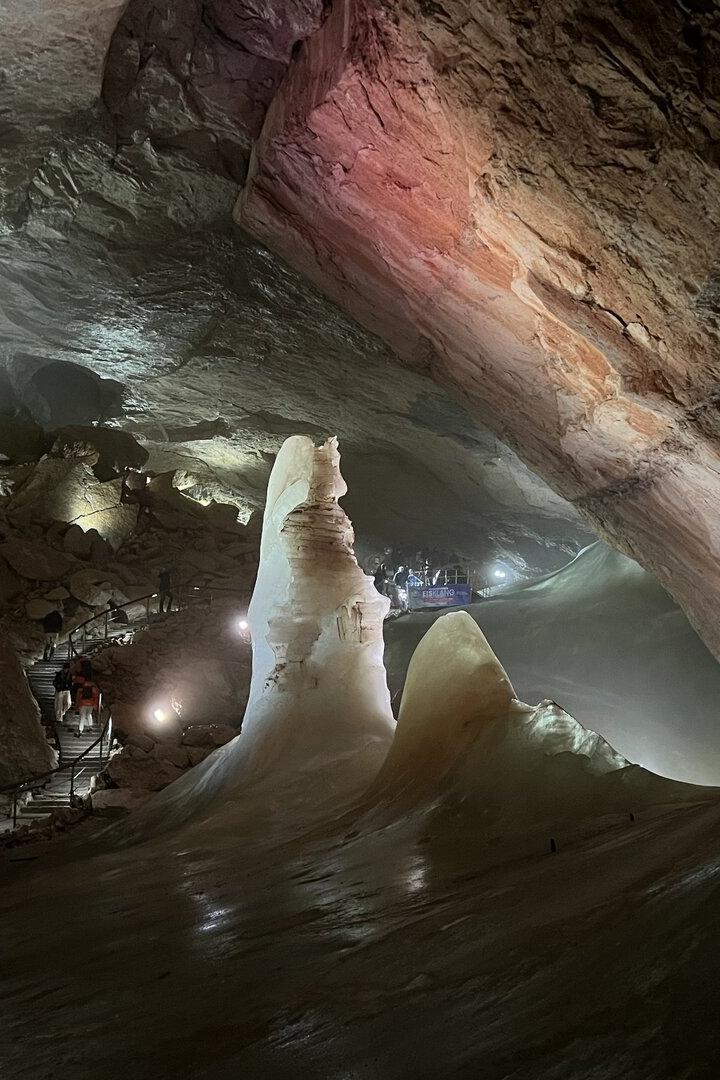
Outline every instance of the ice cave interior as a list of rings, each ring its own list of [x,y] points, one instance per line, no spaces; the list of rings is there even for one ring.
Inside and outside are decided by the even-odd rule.
[[[709,1080],[720,1075],[717,972],[720,967],[720,279],[720,6],[713,0],[158,0],[0,0],[0,1075],[11,1080],[295,1080]]]

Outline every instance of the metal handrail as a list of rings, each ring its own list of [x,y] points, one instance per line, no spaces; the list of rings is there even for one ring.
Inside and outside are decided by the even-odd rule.
[[[16,826],[17,814],[17,797],[25,790],[31,790],[36,787],[42,786],[53,776],[68,769],[71,769],[71,788],[70,797],[73,798],[74,774],[75,766],[100,743],[100,759],[102,763],[102,744],[105,734],[112,728],[112,718],[110,714],[98,738],[77,757],[68,762],[62,762],[53,770],[0,788],[0,794],[13,794],[13,830]],[[209,593],[210,603],[214,593],[245,593],[246,589],[224,586],[194,586],[191,582],[181,583],[176,587],[178,598],[182,598],[184,589],[192,589],[194,593]],[[146,608],[145,620],[139,622],[150,621],[149,601],[160,595],[156,592],[142,596],[104,612],[104,640],[108,641],[108,619],[114,610],[121,610],[145,602]],[[68,660],[72,659],[73,654],[78,655],[72,639],[75,633],[102,617],[102,613],[90,617],[71,631],[68,636]],[[109,737],[108,742],[108,761],[111,742]],[[137,622],[128,629],[138,629]]]
[[[80,655],[75,648],[73,636],[86,627],[104,617],[104,628],[101,640],[109,640],[109,618],[115,611],[124,610],[138,604],[145,603],[145,619],[140,621],[150,622],[150,601],[160,594],[156,591],[128,601],[104,612],[92,616],[74,628],[68,635],[68,660],[72,659],[73,655]],[[192,579],[188,582],[180,583],[175,587],[179,600],[186,595],[184,590],[191,589],[195,592],[209,593],[211,603],[213,593],[225,592],[236,593],[245,593],[245,589],[223,586],[193,586]]]
[[[14,784],[0,787],[0,794],[13,794],[12,826],[15,830],[17,819],[18,796],[26,790],[32,790],[39,786],[43,786],[53,776],[70,769],[70,794],[71,806],[74,795],[74,779],[76,766],[99,744],[100,748],[99,758],[101,763],[103,759],[103,743],[106,733],[108,734],[107,747],[107,761],[110,757],[112,720],[112,715],[108,716],[98,738],[79,755],[71,761],[63,763],[46,773]]]

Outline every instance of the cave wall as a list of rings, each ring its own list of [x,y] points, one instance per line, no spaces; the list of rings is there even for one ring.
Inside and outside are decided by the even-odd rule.
[[[481,8],[475,4],[339,0],[318,32],[306,40],[269,107],[236,211],[238,221],[389,342],[408,363],[429,369],[436,380],[455,389],[480,417],[612,541],[652,571],[683,605],[716,654],[720,649],[715,613],[720,584],[717,502],[719,490],[717,256],[719,199],[718,18],[716,8],[655,3],[586,5],[560,0],[537,7],[501,0]]]

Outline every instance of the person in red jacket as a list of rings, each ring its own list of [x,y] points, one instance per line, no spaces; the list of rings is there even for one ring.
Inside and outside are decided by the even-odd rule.
[[[75,737],[80,737],[86,726],[93,727],[93,712],[99,708],[100,698],[99,688],[90,680],[85,680],[77,687],[76,698],[76,705],[79,715],[78,730]]]

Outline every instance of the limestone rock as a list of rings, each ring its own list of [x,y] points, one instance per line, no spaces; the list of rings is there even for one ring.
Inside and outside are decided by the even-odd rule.
[[[62,601],[67,599],[70,595],[69,591],[64,586],[59,586],[43,594],[46,601]]]
[[[576,505],[601,534],[649,569],[686,609],[718,657],[720,577],[717,358],[720,299],[716,223],[720,196],[716,118],[711,137],[700,117],[716,116],[718,48],[716,4],[619,3],[603,0],[587,8],[553,0],[534,8],[508,0],[484,4],[380,1],[372,4],[337,3],[288,69],[267,113],[235,215],[239,223],[390,344],[410,364],[428,364],[436,381],[462,392],[469,408],[516,448],[527,465]]]
[[[144,789],[151,791],[158,791],[165,787],[182,775],[183,770],[168,762],[159,760],[149,755],[139,758],[131,758],[121,753],[112,758],[105,770],[108,777],[120,788]]]
[[[192,746],[187,749],[190,766],[195,766],[205,759],[208,755],[214,751],[215,747],[211,746]]]
[[[127,745],[137,747],[145,753],[152,751],[155,745],[155,741],[148,736],[140,732],[130,735],[127,741]]]
[[[32,776],[41,775],[55,767],[56,755],[47,742],[41,722],[39,709],[30,689],[24,672],[16,655],[9,642],[0,636],[0,786],[18,782]]]
[[[209,725],[190,725],[182,732],[182,745],[190,747],[218,747],[225,744],[235,737],[238,732],[229,725]]]
[[[26,602],[25,607],[25,611],[28,618],[34,620],[41,620],[48,614],[53,611],[57,610],[57,603],[51,600],[35,598]]]
[[[114,810],[121,810],[129,812],[143,806],[152,796],[152,792],[147,790],[128,788],[107,788],[94,791],[91,796],[91,803],[93,811]]]
[[[143,735],[146,724],[145,712],[140,705],[117,700],[113,700],[111,704],[111,712],[114,732],[120,737],[125,738],[137,735]]]
[[[89,557],[91,550],[91,540],[87,533],[77,524],[71,524],[65,533],[63,539],[63,546],[66,551],[73,555],[81,558],[85,558]]]
[[[116,477],[128,468],[139,469],[147,462],[148,453],[130,433],[120,429],[101,426],[88,427],[77,425],[54,431],[56,447],[67,447],[79,443],[84,443],[93,447],[98,452],[98,461],[95,471],[98,478],[104,480]]]
[[[187,748],[168,742],[158,742],[150,753],[160,762],[166,762],[181,769],[187,768],[189,764],[189,758]]]
[[[105,608],[109,599],[113,598],[119,603],[123,603],[127,599],[121,589],[112,578],[98,569],[89,568],[76,571],[70,578],[68,586],[72,595],[83,603],[94,608]]]
[[[19,596],[24,590],[25,584],[18,574],[13,570],[4,558],[0,557],[0,604],[10,601]]]
[[[0,545],[0,554],[18,575],[29,580],[51,581],[65,579],[77,564],[74,559],[57,551],[41,542],[34,542],[12,539]]]

